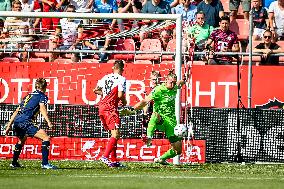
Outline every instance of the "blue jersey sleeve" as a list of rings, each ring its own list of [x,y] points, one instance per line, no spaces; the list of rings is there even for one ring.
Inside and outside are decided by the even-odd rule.
[[[43,103],[46,107],[48,101],[48,97],[46,95],[42,95],[40,98],[40,99],[39,103]]]

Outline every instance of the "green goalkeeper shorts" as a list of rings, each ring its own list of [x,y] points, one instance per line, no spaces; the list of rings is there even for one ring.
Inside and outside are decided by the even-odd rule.
[[[163,117],[161,116],[162,119],[160,123],[158,124],[157,125],[157,130],[165,132],[166,135],[170,142],[171,143],[178,142],[176,141],[180,141],[183,139],[180,137],[175,136],[174,131],[174,129],[177,123],[176,121],[176,117],[175,116],[173,117]]]

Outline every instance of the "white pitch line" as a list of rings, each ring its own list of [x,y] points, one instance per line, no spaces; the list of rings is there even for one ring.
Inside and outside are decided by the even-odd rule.
[[[96,174],[91,174],[79,175],[76,174],[72,175],[63,175],[62,176],[66,177],[77,178],[140,178],[147,177],[159,179],[204,179],[204,180],[209,179],[214,179],[233,180],[277,180],[284,181],[284,178],[263,177],[233,177],[219,176],[221,177],[213,176],[167,176],[147,175],[139,175],[135,174],[123,175],[116,175]],[[24,173],[9,175],[12,176],[20,176],[39,175],[47,175],[44,173],[38,173],[34,172],[36,173],[30,173],[24,174]],[[61,175],[57,175],[57,176],[61,176]]]

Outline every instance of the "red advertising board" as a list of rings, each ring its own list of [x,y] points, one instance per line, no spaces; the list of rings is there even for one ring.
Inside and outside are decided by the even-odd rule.
[[[43,77],[48,79],[49,84],[47,93],[51,104],[94,105],[98,103],[100,97],[93,94],[92,90],[96,85],[99,79],[111,71],[112,64],[84,63],[63,64],[61,63],[31,63],[0,63],[0,103],[10,103],[17,104],[28,92],[32,90],[33,84],[36,78]],[[237,90],[237,66],[207,65],[209,66],[193,66],[192,71],[192,87],[190,87],[186,94],[184,87],[182,93],[183,104],[187,98],[187,104],[191,103],[195,107],[215,107],[224,108],[228,107],[232,108],[237,106],[238,99]],[[251,87],[252,91],[251,96],[252,106],[264,104],[275,98],[284,102],[284,79],[283,75],[284,71],[284,66],[253,66],[253,75]],[[154,65],[138,64],[126,64],[124,76],[127,78],[127,98],[129,105],[133,105],[145,96],[145,91],[149,91],[149,77],[151,70],[160,70],[163,76],[167,73],[169,69],[175,66],[171,64],[158,64]],[[240,94],[243,105],[247,106],[248,92],[248,66],[240,66]]]
[[[62,160],[66,159],[73,160],[98,160],[102,156],[106,145],[109,139],[105,138],[80,138],[58,137],[53,137],[51,140],[50,152],[50,156],[49,156],[51,160]],[[164,139],[154,139],[152,146],[149,147],[145,146],[141,139],[122,139],[118,141],[117,155],[120,161],[153,161],[154,157],[158,157],[168,150],[170,147],[168,140]],[[205,140],[195,140],[188,143],[183,143],[183,152],[180,161],[186,163],[192,162],[201,163],[205,163],[205,153],[206,147]],[[41,159],[41,141],[33,138],[29,138],[26,142],[26,144],[23,148],[21,153],[20,158],[25,159]],[[3,137],[3,135],[0,139],[0,158],[12,158],[13,154],[13,147],[17,141],[17,137]]]

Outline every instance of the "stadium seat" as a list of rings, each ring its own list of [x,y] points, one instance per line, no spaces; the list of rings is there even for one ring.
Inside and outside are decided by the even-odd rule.
[[[162,51],[161,43],[159,39],[145,39],[141,42],[140,51],[142,51],[146,52],[151,51],[159,52],[161,53]],[[136,54],[135,57],[136,60],[160,60],[161,58],[161,54],[155,54],[148,53],[146,54]]]
[[[168,43],[167,45],[166,52],[175,52],[176,48],[176,39],[171,39]],[[174,55],[162,55],[162,60],[174,60]],[[185,40],[183,40],[182,43],[182,51],[185,52],[186,48]]]
[[[173,39],[169,41],[166,48],[166,52],[175,52],[176,46],[176,39]],[[173,60],[174,55],[169,55],[170,54],[166,55],[162,55],[162,60]]]
[[[135,51],[135,43],[133,39],[118,39],[115,45],[115,50],[118,51]],[[120,59],[128,61],[133,61],[134,59],[134,52],[133,54],[129,53],[131,54],[114,54],[114,59]]]
[[[223,8],[225,13],[230,13],[229,6],[229,0],[220,0],[221,4],[222,2]]]
[[[46,40],[41,40],[36,43],[35,43],[34,47],[35,49],[39,49],[43,51],[44,52],[35,52],[35,57],[40,58],[47,58],[51,55],[49,54],[51,53],[45,52],[44,51],[49,49],[49,39],[44,39]]]
[[[16,62],[20,62],[18,58],[16,57],[4,57],[2,61],[3,62],[7,62],[11,63]]]
[[[162,60],[160,64],[175,64],[174,60]]]
[[[206,65],[206,62],[202,61],[193,61],[193,65]]]
[[[85,63],[99,63],[99,60],[93,59],[82,59],[82,61],[80,62]]]
[[[72,63],[72,60],[70,59],[58,58],[54,60],[54,62],[61,63]]]
[[[149,60],[136,60],[135,59],[134,64],[154,64]]]
[[[249,35],[249,22],[247,20],[243,19],[237,19],[233,20],[230,24],[230,30],[235,32],[238,36],[239,40],[247,40]]]
[[[45,59],[43,58],[29,58],[29,61],[27,62],[45,62]]]

